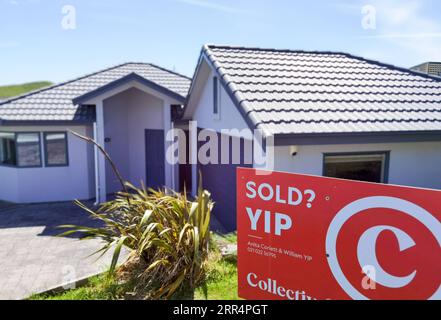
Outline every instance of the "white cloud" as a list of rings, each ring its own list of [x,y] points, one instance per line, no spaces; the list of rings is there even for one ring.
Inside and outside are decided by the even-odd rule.
[[[178,2],[193,6],[195,6],[209,9],[228,13],[243,13],[245,12],[237,8],[230,6],[223,5],[216,3],[212,1],[204,0],[175,0]]]
[[[370,3],[376,8],[377,16],[377,29],[369,32],[360,38],[376,40],[377,39],[398,47],[412,53],[416,59],[423,61],[430,60],[441,60],[441,22],[427,15],[424,11],[424,2],[412,0],[394,0],[386,1],[374,0]]]
[[[405,25],[410,22],[416,22],[415,19],[422,19],[414,14],[421,8],[421,2],[400,2],[402,3],[392,1],[390,2],[381,1],[380,5],[376,4],[373,6],[377,7],[377,11],[383,19],[383,23],[391,27],[401,27]]]

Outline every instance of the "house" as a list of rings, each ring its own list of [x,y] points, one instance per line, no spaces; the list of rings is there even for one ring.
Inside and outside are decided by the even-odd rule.
[[[96,198],[98,202],[104,201],[107,194],[120,190],[120,185],[101,153],[96,152],[90,144],[69,134],[68,130],[93,138],[102,145],[113,159],[124,177],[130,181],[145,181],[148,175],[148,185],[152,187],[167,185],[174,188],[173,167],[165,161],[166,142],[163,134],[171,127],[171,115],[174,107],[183,105],[191,82],[189,78],[151,64],[139,63],[127,63],[5,101],[0,104],[0,199],[12,202],[23,203],[60,201]]]
[[[202,51],[190,91],[183,117],[188,120],[195,120],[199,129],[210,129],[222,136],[222,129],[248,129],[261,128],[268,137],[274,137],[274,162],[271,169],[282,171],[438,189],[441,189],[441,79],[343,53],[281,50],[220,46],[205,46]],[[216,202],[215,213],[228,230],[235,230],[235,168],[241,164],[200,164],[197,168],[193,164],[193,182],[197,177],[197,169],[202,172],[204,186],[211,191]],[[249,166],[260,168],[260,164],[253,163]]]
[[[207,45],[202,48],[193,80],[151,64],[128,63],[0,103],[0,199],[15,202],[38,202],[96,198],[98,202],[104,201],[107,195],[121,189],[105,158],[89,144],[69,134],[68,129],[95,138],[112,157],[126,179],[136,183],[142,180],[150,187],[166,186],[180,191],[184,185],[195,194],[200,171],[203,186],[211,191],[216,204],[214,213],[228,232],[236,228],[236,168],[241,166],[393,184],[441,189],[441,79],[420,73],[343,53],[265,49]],[[174,144],[168,137],[170,130],[184,132],[185,146],[178,145],[178,154],[184,154],[185,161],[178,163],[169,161],[168,152]],[[204,154],[212,160],[214,155],[222,160],[206,161],[200,157]],[[258,156],[260,148],[264,153],[264,163]],[[239,156],[234,155],[235,148],[239,150]],[[226,140],[228,153],[223,147]],[[262,140],[256,139],[258,132]]]
[[[411,70],[422,72],[426,74],[437,76],[441,76],[441,62],[426,62],[411,68]]]

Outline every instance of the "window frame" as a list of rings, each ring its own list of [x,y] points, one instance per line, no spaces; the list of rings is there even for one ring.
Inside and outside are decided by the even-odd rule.
[[[323,153],[322,168],[322,176],[326,178],[326,157],[341,157],[362,156],[383,156],[384,160],[382,176],[382,180],[379,184],[389,184],[389,179],[390,159],[390,155],[391,151],[367,151],[363,152],[341,152],[327,153]],[[334,178],[333,176],[328,178]],[[335,178],[338,179],[343,179],[341,178]],[[371,182],[365,182],[368,183],[373,183]]]
[[[68,136],[67,131],[44,131],[43,134],[43,140],[45,167],[68,167],[69,165],[69,159]],[[49,134],[64,134],[65,138],[66,161],[66,163],[64,164],[49,164],[48,161],[48,153],[46,139],[47,135],[51,135]]]
[[[16,168],[22,169],[22,168],[26,169],[27,168],[42,168],[43,166],[42,150],[41,141],[41,133],[36,131],[20,131],[18,132],[14,132],[15,134],[15,148],[17,163],[15,166],[11,166],[11,167]],[[38,137],[38,145],[39,151],[40,165],[36,165],[24,166],[19,165],[18,146],[18,135],[20,135],[21,134],[36,134]]]
[[[17,149],[17,132],[0,131],[0,133],[13,134],[14,136],[14,145],[15,143],[14,150],[17,164],[13,165],[12,164],[8,164],[0,163],[0,167],[18,168]]]

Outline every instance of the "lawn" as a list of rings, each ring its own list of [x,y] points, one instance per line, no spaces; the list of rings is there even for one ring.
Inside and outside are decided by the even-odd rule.
[[[237,241],[236,233],[224,236],[216,235],[213,237],[217,247],[210,252],[209,265],[207,279],[205,283],[206,291],[202,286],[196,289],[195,296],[195,300],[238,300],[237,289],[237,255],[233,254],[226,256],[222,256],[218,248],[230,244],[235,244]],[[35,295],[30,298],[32,300],[103,300],[130,299],[130,285],[124,284],[119,284],[105,275],[101,275],[90,279],[87,285],[82,287],[57,294],[47,295]]]
[[[219,252],[216,251],[211,253],[211,254],[210,269],[207,281],[207,296],[206,298],[202,288],[198,288],[195,293],[195,300],[201,300],[207,299],[210,300],[238,300],[237,289],[238,289],[237,276],[237,253],[224,257],[220,256]],[[233,233],[226,236],[214,235],[214,240],[218,247],[221,247],[230,244],[237,244],[237,233]]]
[[[47,81],[42,81],[40,82],[34,82],[16,85],[0,86],[0,99],[4,99],[16,96],[35,90],[52,85],[52,83]]]

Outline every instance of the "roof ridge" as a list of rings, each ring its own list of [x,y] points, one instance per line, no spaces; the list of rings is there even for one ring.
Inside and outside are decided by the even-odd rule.
[[[106,68],[77,78],[69,80],[49,86],[32,91],[26,93],[18,96],[13,97],[4,101],[0,102],[0,106],[15,101],[31,96],[35,94],[47,91],[56,88],[87,78],[95,75],[115,69],[129,64],[134,64],[130,62],[126,62],[126,63],[119,64],[115,66]]]
[[[441,77],[434,76],[426,74],[422,74],[413,70],[406,68],[397,66],[392,64],[381,62],[377,60],[366,58],[348,53],[344,52],[334,51],[305,50],[287,49],[265,48],[224,45],[206,44],[204,47],[205,49],[210,51],[213,49],[227,49],[236,50],[253,51],[257,51],[295,53],[323,54],[336,55],[341,55],[345,56],[349,58],[355,59],[380,66],[399,71],[407,73],[412,75],[426,78],[441,82]]]
[[[145,63],[147,64],[158,69],[171,73],[184,78],[191,81],[193,79],[185,75],[175,71],[170,70],[166,68],[160,66],[153,63]]]
[[[233,50],[256,51],[274,52],[299,53],[316,53],[327,54],[344,55],[347,53],[335,51],[325,51],[315,50],[293,49],[279,49],[275,48],[253,47],[238,46],[230,45],[222,45],[208,44],[204,47],[209,50],[214,49],[229,49]]]

